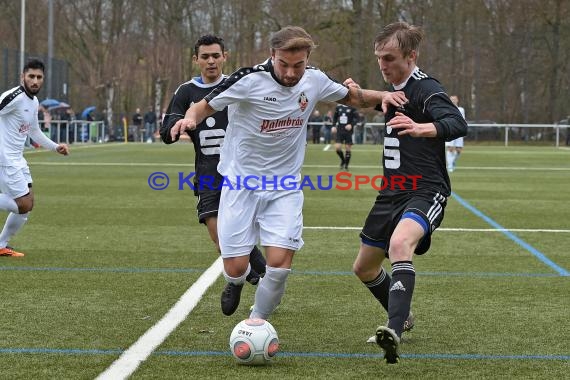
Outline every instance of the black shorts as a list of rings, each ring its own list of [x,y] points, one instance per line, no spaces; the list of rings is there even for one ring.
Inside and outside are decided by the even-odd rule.
[[[342,127],[338,127],[336,137],[336,143],[343,143],[349,145],[353,145],[352,135],[352,131],[346,131],[343,125]]]
[[[219,205],[220,201],[221,191],[202,191],[198,193],[198,199],[197,208],[198,218],[199,222],[205,224],[205,219],[212,216],[217,217]]]
[[[447,201],[446,197],[437,192],[416,191],[400,195],[392,196],[388,196],[378,195],[374,204],[367,218],[364,226],[360,234],[363,243],[367,245],[378,247],[384,249],[388,258],[389,243],[392,233],[403,216],[414,220],[424,227],[425,232],[424,236],[416,248],[415,253],[419,255],[426,253],[429,249],[431,244],[431,235],[442,222]]]

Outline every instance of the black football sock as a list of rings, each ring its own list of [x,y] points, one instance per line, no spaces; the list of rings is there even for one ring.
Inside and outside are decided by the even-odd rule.
[[[415,270],[411,261],[400,261],[392,264],[392,279],[390,284],[388,308],[389,323],[388,327],[394,330],[399,337],[402,335],[404,323],[408,316],[410,311],[413,292],[415,284]]]
[[[379,274],[374,280],[370,281],[363,281],[364,284],[369,290],[373,295],[380,303],[387,312],[388,310],[389,291],[391,280],[390,276],[382,267]]]
[[[348,167],[351,157],[351,151],[347,151],[345,155],[345,159],[344,164],[345,162],[345,167]]]
[[[246,281],[253,285],[257,285],[260,279],[260,275],[252,268],[251,267],[250,271],[246,277]]]
[[[339,150],[336,150],[337,155],[340,157],[341,161],[341,166],[343,166],[345,162],[345,158],[343,153],[342,150],[338,149]]]
[[[266,261],[262,253],[257,246],[254,246],[254,247],[250,253],[249,261],[253,270],[255,270],[259,276],[263,277],[266,271]]]

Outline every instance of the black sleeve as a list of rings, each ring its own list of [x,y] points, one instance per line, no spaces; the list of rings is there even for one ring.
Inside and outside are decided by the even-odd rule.
[[[162,141],[167,144],[171,144],[177,141],[178,137],[173,141],[170,135],[170,131],[177,121],[183,118],[191,103],[191,99],[188,87],[180,87],[175,93],[172,98],[167,109],[160,131]]]
[[[457,138],[462,137],[467,135],[467,123],[456,106],[451,101],[448,96],[438,84],[437,88],[432,87],[424,103],[425,113],[429,114],[435,126],[437,132],[437,136],[447,141],[451,141]]]
[[[357,109],[353,108],[352,107],[351,114],[351,119],[350,123],[354,128],[360,121],[360,117]]]

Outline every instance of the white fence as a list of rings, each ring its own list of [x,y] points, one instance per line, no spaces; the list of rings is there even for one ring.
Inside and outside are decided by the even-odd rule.
[[[570,144],[570,125],[560,124],[481,124],[469,123],[468,135],[464,138],[466,142],[489,143],[500,143],[506,146],[510,144],[551,145],[557,147]],[[81,120],[67,121],[58,120],[47,123],[40,121],[40,127],[49,138],[59,143],[99,143],[108,142],[110,133],[106,128],[103,121],[85,121]],[[353,143],[358,144],[364,143],[382,144],[384,123],[367,123],[362,126],[357,126],[353,134]],[[312,142],[313,126],[318,126],[320,130],[319,136],[322,143],[326,133],[324,122],[310,123],[308,124],[307,140]],[[115,140],[125,141],[122,133],[120,136],[113,136]],[[334,135],[332,135],[331,143],[334,143]],[[140,135],[142,142],[143,134]]]
[[[499,143],[509,147],[509,144],[550,145],[557,147],[570,144],[570,125],[562,124],[490,124],[468,123],[468,134],[465,139],[467,143],[471,142],[486,143]],[[383,141],[383,133],[384,123],[367,123],[362,127],[356,126],[353,136],[353,143],[374,143],[381,144]],[[317,123],[309,123],[307,135],[308,142],[312,140],[312,126],[321,126],[320,137],[324,136],[325,122],[319,122]],[[334,144],[334,135],[332,141]]]
[[[71,121],[58,120],[47,123],[39,121],[40,128],[49,138],[58,143],[99,143],[106,142],[108,137],[108,133],[106,133],[103,121],[93,121],[75,120]]]

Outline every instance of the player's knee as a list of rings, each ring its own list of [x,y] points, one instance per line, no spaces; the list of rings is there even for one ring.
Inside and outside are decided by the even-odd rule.
[[[249,264],[249,255],[243,255],[245,256],[232,257],[223,259],[224,263],[224,273],[228,276],[235,278],[241,277],[246,274]]]
[[[389,255],[392,262],[397,261],[407,260],[411,260],[413,253],[414,247],[417,242],[414,242],[410,237],[401,234],[396,236],[392,236],[390,242]]]
[[[34,203],[32,197],[26,196],[16,200],[16,201],[18,208],[18,213],[20,214],[24,214],[29,212],[32,211]]]
[[[369,281],[377,277],[379,270],[381,266],[381,261],[374,260],[370,261],[370,256],[365,255],[361,251],[354,262],[352,268],[353,273],[362,281]],[[382,253],[382,257],[384,257],[384,253]]]
[[[377,269],[370,268],[363,265],[359,261],[355,261],[352,268],[353,273],[360,279],[363,280],[367,280],[371,278],[373,278],[374,273]]]

